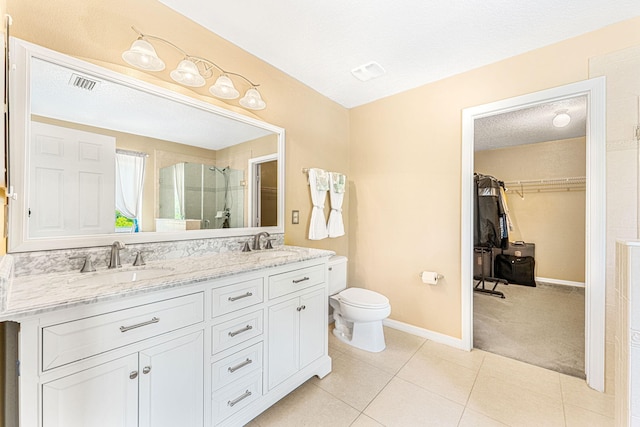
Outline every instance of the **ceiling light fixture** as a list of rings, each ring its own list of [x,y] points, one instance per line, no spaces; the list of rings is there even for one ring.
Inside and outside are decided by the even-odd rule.
[[[569,111],[565,109],[566,110],[563,110],[557,111],[555,116],[552,121],[552,124],[556,127],[561,128],[566,126],[570,123],[571,119],[571,117],[567,112]]]
[[[209,88],[209,92],[214,96],[223,99],[237,99],[240,94],[231,78],[233,76],[241,79],[250,86],[239,102],[243,107],[254,110],[260,110],[265,108],[266,104],[257,89],[259,85],[252,82],[241,74],[226,71],[211,60],[204,58],[187,54],[184,50],[169,41],[159,37],[141,33],[135,27],[131,27],[138,35],[138,39],[133,42],[130,49],[123,53],[122,57],[125,62],[137,68],[148,71],[161,71],[165,69],[165,62],[158,57],[155,49],[148,40],[161,41],[176,50],[182,55],[182,59],[174,70],[170,72],[170,77],[175,81],[186,86],[195,87],[201,87],[205,85],[207,79],[218,75],[214,85]]]

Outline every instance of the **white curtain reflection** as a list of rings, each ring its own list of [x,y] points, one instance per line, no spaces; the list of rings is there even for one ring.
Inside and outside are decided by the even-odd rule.
[[[135,226],[133,231],[137,231],[140,222],[142,206],[143,181],[147,154],[121,150],[116,150],[115,160],[116,170],[116,184],[115,207],[122,215],[135,221]]]
[[[174,184],[175,212],[175,219],[185,219],[184,189],[185,173],[185,163],[180,163],[173,165],[174,171]]]

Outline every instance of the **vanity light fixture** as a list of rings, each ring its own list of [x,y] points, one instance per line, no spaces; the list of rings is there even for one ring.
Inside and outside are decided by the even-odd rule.
[[[563,110],[557,111],[555,116],[552,121],[552,124],[556,127],[561,128],[566,126],[570,123],[571,119],[571,117],[567,112],[569,111],[565,109],[566,110]]]
[[[156,51],[150,43],[143,39],[139,38],[132,43],[131,48],[122,54],[122,58],[128,63],[138,68],[150,71],[161,71],[165,69],[165,64],[157,55]]]
[[[209,92],[214,96],[221,99],[237,99],[240,95],[231,78],[236,77],[247,83],[250,87],[245,93],[244,97],[239,100],[240,105],[246,108],[254,110],[260,110],[265,108],[266,104],[257,89],[259,85],[252,82],[241,74],[226,71],[211,60],[196,56],[190,55],[182,49],[169,41],[159,37],[141,33],[135,27],[131,27],[138,35],[138,39],[133,42],[130,49],[122,53],[123,60],[134,67],[148,71],[161,71],[165,69],[165,64],[158,56],[154,48],[148,40],[152,40],[162,42],[176,50],[182,55],[182,59],[174,70],[170,72],[170,77],[175,81],[186,86],[195,87],[203,87],[208,79],[218,75],[214,85],[209,88]]]

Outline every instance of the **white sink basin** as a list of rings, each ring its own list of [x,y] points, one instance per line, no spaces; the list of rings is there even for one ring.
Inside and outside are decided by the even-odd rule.
[[[93,273],[84,277],[70,279],[68,283],[83,284],[119,284],[133,282],[155,278],[167,275],[171,273],[174,270],[170,268],[147,268],[149,269],[116,270],[109,270],[101,272]]]

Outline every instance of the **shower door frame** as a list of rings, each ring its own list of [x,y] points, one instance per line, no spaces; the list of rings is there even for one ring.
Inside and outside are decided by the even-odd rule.
[[[553,101],[581,96],[587,96],[586,165],[587,184],[586,188],[585,293],[585,371],[588,385],[595,390],[604,391],[605,383],[605,303],[606,277],[606,154],[605,77],[600,77],[465,109],[462,118],[462,145],[461,186],[462,193],[461,232],[461,252],[462,348],[470,351],[473,347],[473,216],[474,120]]]

